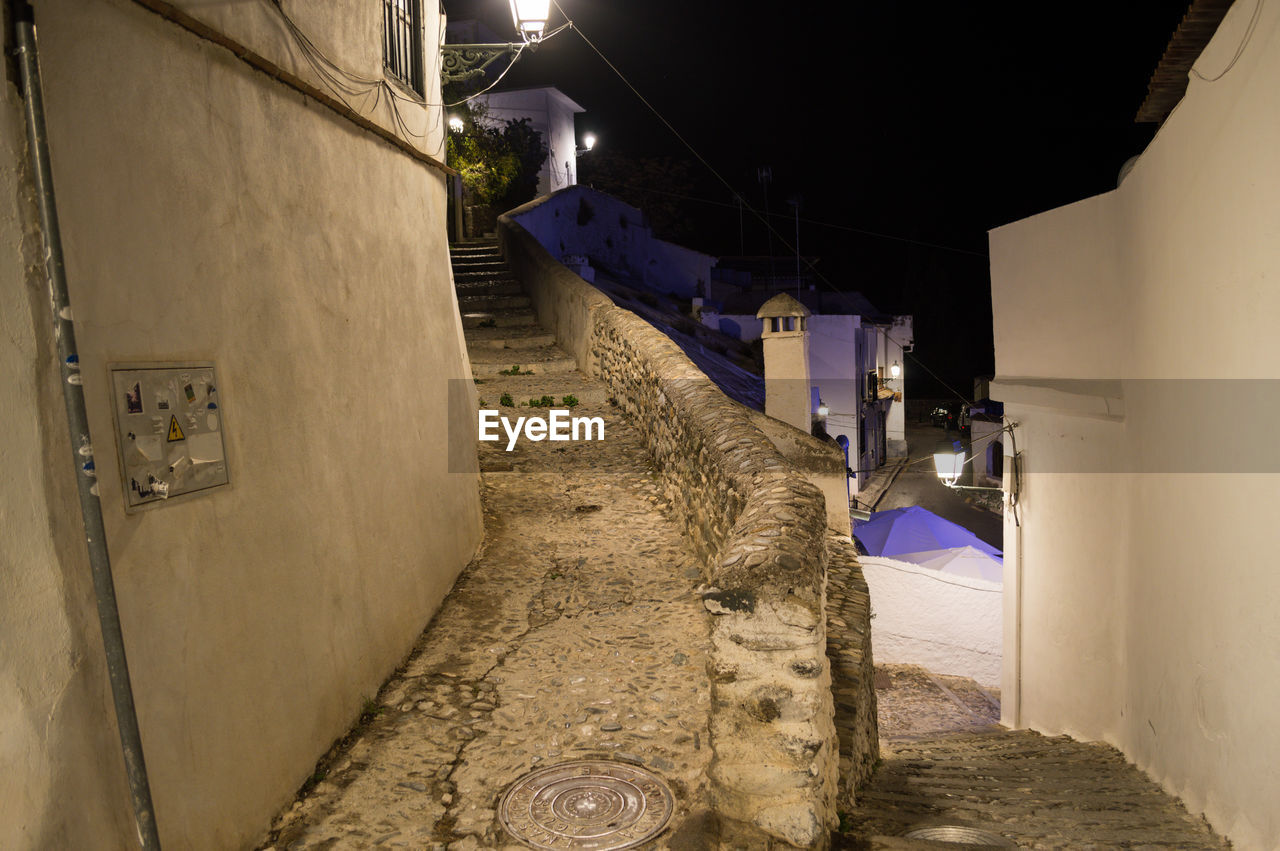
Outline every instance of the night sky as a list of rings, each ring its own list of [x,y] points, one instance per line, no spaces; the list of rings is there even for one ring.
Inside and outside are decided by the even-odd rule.
[[[555,85],[588,110],[578,118],[578,133],[595,132],[601,148],[635,157],[663,156],[689,160],[691,178],[680,192],[697,225],[683,243],[713,254],[767,254],[770,234],[750,212],[741,231],[734,190],[763,215],[765,200],[756,170],[768,165],[775,254],[791,254],[796,222],[787,198],[801,196],[800,246],[832,288],[863,291],[882,311],[915,315],[916,353],[907,364],[909,396],[950,395],[925,373],[930,369],[961,395],[971,395],[973,376],[993,372],[987,230],[1113,188],[1122,163],[1145,148],[1156,127],[1133,123],[1152,73],[1190,1],[1152,0],[1089,5],[960,2],[775,4],[768,16],[741,17],[746,5],[695,0],[559,0],[565,12],[712,168],[706,166],[658,119],[576,33],[566,31],[517,63],[501,86]],[[480,18],[505,38],[512,32],[507,3],[496,0],[445,0],[450,19]]]

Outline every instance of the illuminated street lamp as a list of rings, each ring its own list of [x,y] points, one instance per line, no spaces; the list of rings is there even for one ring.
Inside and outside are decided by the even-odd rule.
[[[525,48],[534,49],[543,41],[572,24],[568,23],[549,33],[544,32],[550,16],[550,0],[510,0],[510,4],[514,26],[523,41],[517,43],[497,44],[447,44],[441,46],[441,81],[446,84],[465,81],[483,74],[488,66],[503,56],[512,55],[514,63]]]
[[[962,472],[965,461],[965,453],[958,442],[944,441],[938,444],[933,454],[936,473],[941,481],[948,487],[954,487]]]
[[[895,361],[889,368],[890,378],[896,380],[901,376],[901,366],[899,362],[895,360]]]
[[[1020,457],[1016,450],[1016,442],[1013,457],[1012,478],[1006,480],[1008,487],[992,487],[966,486],[956,484],[962,473],[967,460],[959,441],[941,441],[933,454],[936,474],[943,484],[951,489],[1001,491],[1016,495],[1018,491],[1018,463]],[[1001,429],[1000,433],[1008,432],[1012,440],[1017,423],[1010,422]]]
[[[461,133],[464,129],[464,123],[462,119],[456,115],[449,118],[448,123],[449,128],[452,132]]]
[[[595,146],[597,139],[595,135],[591,133],[587,133],[583,138],[583,147],[576,150],[576,155],[581,155],[590,152]]]
[[[510,0],[510,4],[515,27],[526,43],[535,44],[542,40],[543,34],[550,15],[550,0]]]

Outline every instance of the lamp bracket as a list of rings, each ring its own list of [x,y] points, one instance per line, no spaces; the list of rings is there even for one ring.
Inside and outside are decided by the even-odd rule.
[[[996,491],[1005,492],[1005,488],[999,487],[971,486],[958,485],[943,479],[943,484],[954,490],[967,490],[990,491]]]
[[[462,82],[481,75],[489,65],[503,56],[517,53],[524,45],[513,43],[506,44],[447,44],[441,46],[441,76],[444,83]]]

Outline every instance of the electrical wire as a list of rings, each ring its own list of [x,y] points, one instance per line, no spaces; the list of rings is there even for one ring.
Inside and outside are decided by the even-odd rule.
[[[631,82],[602,52],[580,27],[569,22],[583,40],[653,114],[733,196],[737,202],[763,224],[772,235],[777,237],[782,246],[792,252],[797,252],[795,248],[784,234],[775,228],[765,215],[752,206],[671,123],[661,112],[647,100]],[[846,291],[832,283],[815,265],[815,261],[807,260],[805,269],[837,295],[847,295]],[[904,350],[904,354],[909,356],[943,387],[958,399],[967,403],[969,400],[944,381],[913,354]],[[936,248],[944,248],[983,257],[988,255],[886,235],[874,234],[886,238],[921,244]],[[557,0],[552,0],[552,5],[567,19],[568,17]]]
[[[1235,65],[1242,55],[1253,35],[1258,22],[1264,0],[1256,0],[1255,7],[1250,22],[1242,39],[1229,63],[1220,73],[1213,77],[1206,77],[1192,66],[1191,73],[1199,79],[1206,82],[1215,82],[1223,78]]]
[[[894,235],[804,217],[800,217],[801,223],[850,232],[862,235],[963,254],[988,259],[988,253]],[[646,186],[628,187],[638,192],[656,194],[731,209],[737,209],[737,204],[681,194]],[[795,221],[794,217],[781,213],[767,213],[769,217],[783,219],[789,222]]]
[[[280,17],[298,49],[322,83],[345,105],[354,112],[369,114],[377,111],[385,96],[393,125],[405,139],[425,140],[429,129],[420,133],[412,130],[400,108],[401,101],[417,107],[440,107],[399,92],[383,78],[369,78],[352,73],[327,56],[292,18],[278,0],[261,0]],[[443,137],[435,155],[443,149]],[[427,129],[431,126],[429,114],[426,120]],[[353,101],[359,101],[359,108],[353,105]]]

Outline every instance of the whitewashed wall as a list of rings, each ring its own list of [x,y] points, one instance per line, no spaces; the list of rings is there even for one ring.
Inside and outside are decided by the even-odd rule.
[[[1195,67],[1187,94],[1117,190],[992,231],[991,248],[997,379],[991,395],[1004,401],[1025,460],[1020,527],[1006,526],[1006,656],[1005,720],[1045,731],[1108,740],[1242,849],[1280,848],[1280,774],[1275,770],[1280,738],[1274,710],[1280,703],[1280,571],[1275,570],[1275,517],[1280,498],[1280,464],[1273,447],[1280,346],[1274,319],[1280,315],[1280,98],[1280,6],[1257,4],[1235,4]],[[1120,379],[1111,386],[1063,385],[1049,379]]]
[[[220,849],[250,846],[407,652],[479,542],[481,522],[475,470],[451,473],[447,461],[450,433],[472,460],[473,398],[450,396],[450,377],[471,384],[444,239],[444,175],[205,41],[127,0],[42,0],[36,9],[54,176],[107,534],[161,839],[168,848]],[[5,473],[0,483],[0,839],[3,848],[132,848],[136,840],[111,709],[76,497],[25,164],[24,132],[13,84],[6,82],[0,114],[0,237],[6,249],[0,272],[0,415]],[[216,365],[232,485],[205,496],[126,516],[116,453],[107,363],[211,359]],[[321,5],[285,4],[326,54],[361,77],[381,75],[381,5],[345,0]],[[270,4],[190,4],[184,9],[319,86]],[[443,135],[437,90],[400,108],[424,151],[435,154]],[[393,128],[384,97],[368,118]],[[428,14],[426,44],[435,44],[439,17]]]
[[[988,687],[1001,687],[1002,635],[1002,584],[979,579],[955,576],[910,563],[884,557],[862,556],[858,557],[870,590],[873,611],[872,640],[876,663],[908,663],[921,665],[933,672],[971,678]]]
[[[538,204],[525,206],[516,214],[519,222],[555,257],[586,256],[592,266],[660,291],[688,297],[700,294],[702,286],[709,277],[715,258],[655,238],[642,211],[610,195],[582,186],[575,186],[557,193]]]

